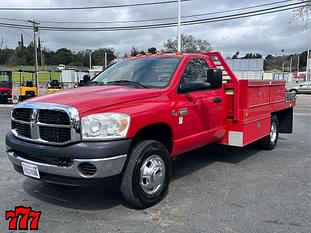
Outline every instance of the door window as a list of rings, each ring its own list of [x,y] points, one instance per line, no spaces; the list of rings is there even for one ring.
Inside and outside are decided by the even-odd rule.
[[[207,82],[207,74],[208,66],[205,60],[201,59],[193,59],[187,65],[183,75],[183,79],[182,83],[185,84],[206,84]]]

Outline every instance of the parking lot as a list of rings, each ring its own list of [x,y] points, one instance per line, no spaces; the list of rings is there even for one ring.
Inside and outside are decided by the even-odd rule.
[[[244,149],[219,146],[208,146],[182,156],[173,162],[173,173],[169,193],[163,201],[154,207],[144,210],[135,210],[126,205],[114,184],[104,184],[100,187],[67,187],[45,184],[35,180],[21,176],[14,171],[5,153],[5,135],[10,127],[10,106],[0,106],[0,213],[0,232],[8,232],[8,223],[5,219],[4,212],[13,209],[17,206],[25,206],[42,211],[39,227],[40,232],[190,232],[198,232],[219,233],[230,232],[257,233],[284,232],[311,233],[311,227],[311,123],[311,96],[299,95],[294,117],[294,133],[290,135],[280,135],[278,146],[274,151],[262,151],[253,146]]]

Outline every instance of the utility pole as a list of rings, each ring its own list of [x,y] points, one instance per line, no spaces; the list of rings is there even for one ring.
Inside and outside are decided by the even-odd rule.
[[[300,64],[300,55],[298,55],[297,68],[297,75],[298,75],[300,67],[299,68]]]
[[[178,31],[177,29],[178,33],[178,52],[182,52],[181,37],[181,0],[178,0]]]
[[[37,51],[38,53],[37,48],[37,33],[39,30],[39,26],[38,28],[39,23],[34,20],[28,20],[28,22],[33,24],[33,40],[35,52],[35,73],[36,83],[36,87],[38,87],[38,80],[39,82],[38,75],[38,56]]]
[[[292,70],[292,66],[293,58],[291,54],[290,59],[290,64],[289,71],[291,74]]]
[[[283,62],[282,67],[282,72],[285,72],[285,62]]]
[[[107,52],[105,50],[105,68],[107,68],[107,62],[108,64],[107,59]]]
[[[89,50],[89,68],[91,71],[92,67],[92,50]]]
[[[46,42],[40,39],[42,38],[38,37],[38,39],[40,46],[39,45],[40,52],[40,56],[41,66],[41,70],[45,69],[44,68],[44,59],[43,48],[42,50],[43,46],[43,43]]]
[[[310,81],[311,79],[311,74],[309,74],[310,72],[309,73],[310,69],[310,59],[311,61],[310,56],[310,49],[308,49],[307,54],[307,58],[306,73],[306,81]]]

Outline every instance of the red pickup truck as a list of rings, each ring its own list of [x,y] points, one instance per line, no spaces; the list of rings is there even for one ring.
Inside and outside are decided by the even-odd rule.
[[[215,52],[201,54],[169,54],[142,56],[126,59],[111,66],[90,82],[89,86],[31,99],[15,106],[12,112],[12,129],[6,136],[7,153],[16,171],[33,178],[58,184],[77,185],[88,185],[103,182],[108,178],[118,178],[121,192],[126,200],[132,205],[139,208],[146,208],[160,201],[168,190],[171,170],[171,159],[181,154],[211,143],[243,147],[258,140],[263,148],[271,150],[276,146],[279,133],[292,133],[294,98],[285,92],[285,81],[258,81],[238,80],[221,55]]]

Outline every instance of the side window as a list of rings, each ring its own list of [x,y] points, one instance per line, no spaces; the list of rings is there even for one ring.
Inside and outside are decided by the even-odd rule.
[[[207,72],[208,66],[205,60],[201,59],[194,59],[190,61],[186,67],[185,72],[184,70],[183,78],[182,82],[185,84],[191,84],[206,83],[207,77]]]

